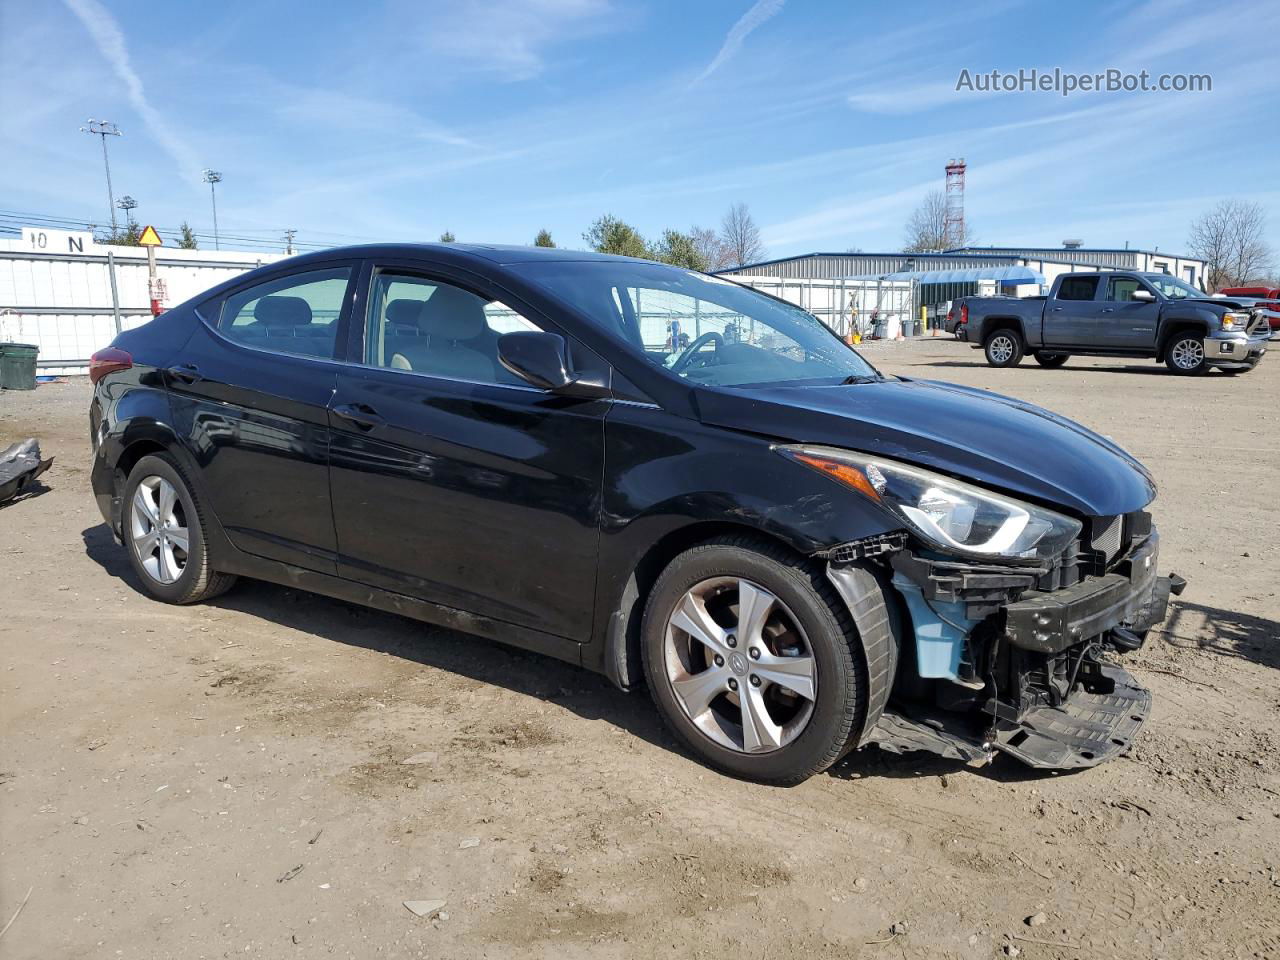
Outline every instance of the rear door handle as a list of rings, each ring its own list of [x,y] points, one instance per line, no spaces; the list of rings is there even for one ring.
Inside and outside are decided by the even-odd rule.
[[[352,423],[358,428],[367,431],[386,422],[378,414],[375,409],[366,404],[354,403],[352,404],[344,404],[333,407],[332,411],[335,415]]]
[[[1100,312],[1105,313],[1109,313],[1114,312],[1114,308],[1101,308]]]
[[[172,380],[186,384],[194,384],[204,379],[194,364],[184,364],[184,365],[167,368],[166,373]]]
[[[1051,308],[1052,312],[1060,312],[1065,308],[1063,308],[1059,306],[1054,306],[1056,307]]]

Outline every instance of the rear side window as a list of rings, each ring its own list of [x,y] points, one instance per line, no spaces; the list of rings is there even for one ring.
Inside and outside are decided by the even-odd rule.
[[[248,345],[277,352],[329,358],[334,356],[337,327],[352,272],[349,266],[296,274],[267,281],[229,296],[223,303],[217,322],[218,330],[228,338]]]
[[[1064,278],[1061,282],[1057,296],[1059,300],[1088,301],[1095,299],[1098,281],[1098,277],[1079,277],[1073,276]]]

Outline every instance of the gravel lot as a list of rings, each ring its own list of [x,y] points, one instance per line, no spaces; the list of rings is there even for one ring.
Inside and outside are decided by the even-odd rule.
[[[796,789],[769,789],[724,778],[696,764],[665,736],[645,696],[616,693],[603,679],[527,653],[276,586],[246,582],[208,606],[177,608],[145,600],[96,510],[88,487],[87,380],[0,394],[0,446],[33,434],[56,459],[43,492],[0,509],[0,819],[0,925],[31,895],[0,945],[4,957],[622,957],[626,956],[973,957],[1280,957],[1280,609],[1280,495],[1280,354],[1246,377],[1175,378],[1155,364],[1073,358],[1063,370],[991,370],[964,344],[936,339],[870,346],[866,354],[888,372],[983,386],[1055,408],[1118,440],[1148,464],[1162,487],[1153,511],[1163,537],[1162,567],[1191,581],[1164,630],[1127,662],[1155,694],[1154,718],[1130,756],[1072,776],[1038,776],[1011,761],[982,768],[866,750]],[[436,920],[413,915],[404,900],[447,900]]]

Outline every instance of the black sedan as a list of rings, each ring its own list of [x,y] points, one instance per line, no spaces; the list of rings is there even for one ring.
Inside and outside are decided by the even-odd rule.
[[[1157,537],[1145,510],[1156,488],[1138,462],[1101,436],[1030,405],[966,388],[883,376],[807,312],[727,280],[643,261],[566,251],[462,245],[387,245],[340,249],[290,259],[238,277],[121,336],[92,359],[93,488],[102,513],[151,596],[174,604],[210,600],[243,575],[283,583],[540,651],[604,673],[625,690],[646,683],[665,721],[695,753],[722,771],[770,783],[797,783],[867,742],[978,760],[998,749],[1039,767],[1087,767],[1123,750],[1146,718],[1149,695],[1104,654],[1138,647],[1181,581],[1156,576]]]

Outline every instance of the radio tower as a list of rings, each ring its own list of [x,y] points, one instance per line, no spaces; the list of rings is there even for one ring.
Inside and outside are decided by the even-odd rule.
[[[964,216],[964,197],[966,164],[963,157],[958,159],[952,158],[946,166],[944,245],[947,250],[963,247],[966,241],[966,232]]]

